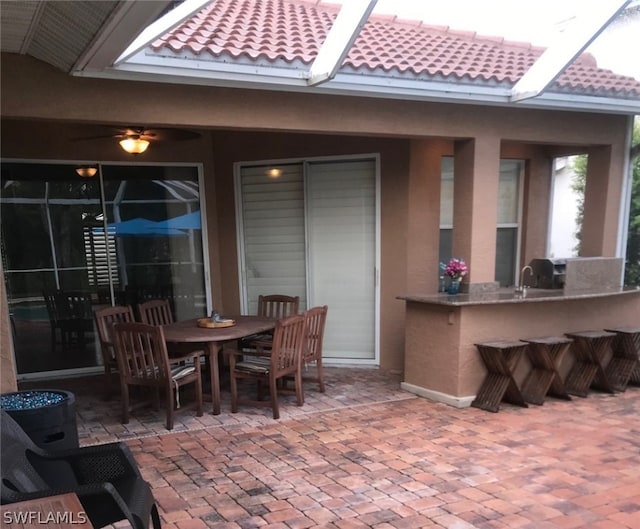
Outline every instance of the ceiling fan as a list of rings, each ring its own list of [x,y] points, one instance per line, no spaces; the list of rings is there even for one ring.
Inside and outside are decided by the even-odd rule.
[[[140,154],[146,151],[150,144],[156,142],[183,141],[196,139],[200,137],[199,133],[188,130],[175,128],[150,128],[129,126],[124,128],[108,127],[113,131],[101,135],[78,138],[80,140],[89,140],[109,138],[114,138],[125,151],[131,154]]]

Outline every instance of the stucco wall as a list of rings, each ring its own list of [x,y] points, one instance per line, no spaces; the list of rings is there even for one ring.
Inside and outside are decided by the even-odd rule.
[[[105,123],[183,126],[195,127],[340,134],[414,138],[426,137],[467,138],[479,137],[496,132],[503,141],[543,144],[604,145],[615,143],[623,145],[627,127],[627,117],[592,113],[448,104],[402,100],[330,96],[311,89],[304,93],[277,93],[266,91],[168,84],[69,77],[34,59],[4,53],[1,58],[1,112],[4,120],[11,117],[88,123]]]
[[[228,131],[204,131],[201,140],[170,144],[157,144],[150,147],[144,158],[144,163],[167,162],[201,163],[203,167],[205,200],[207,213],[207,229],[213,302],[218,309],[229,314],[239,313],[240,307],[233,163],[238,162],[287,158],[294,159],[318,156],[333,156],[376,153],[380,155],[381,173],[381,263],[380,368],[387,370],[401,371],[403,364],[404,338],[404,304],[395,298],[406,291],[406,212],[409,141],[393,139]],[[137,163],[143,159],[124,154],[114,141],[108,141],[102,154],[92,141],[61,141],[65,138],[82,137],[76,125],[50,122],[37,123],[5,120],[3,124],[7,140],[2,143],[2,155],[7,158],[40,159],[122,161]]]
[[[594,198],[599,190],[606,192],[605,208],[597,207],[597,221],[591,222],[593,237],[587,234],[591,249],[611,252],[617,219],[616,192],[619,188],[619,175],[610,186],[605,181],[611,171],[620,171],[627,119],[622,116],[514,108],[498,108],[413,101],[331,96],[310,89],[305,93],[288,93],[69,77],[32,58],[3,54],[1,62],[2,157],[141,162],[186,162],[202,164],[205,183],[212,291],[215,305],[231,312],[239,307],[232,165],[235,161],[380,152],[382,181],[381,367],[400,371],[403,367],[404,307],[395,296],[406,294],[409,286],[435,290],[420,274],[435,277],[435,214],[431,209],[436,200],[433,168],[436,153],[453,152],[454,141],[469,142],[479,149],[477,167],[470,168],[470,185],[481,187],[486,168],[498,166],[494,156],[529,157],[527,173],[530,200],[525,205],[524,257],[527,261],[545,249],[551,152],[560,145],[593,146],[600,162],[594,165]],[[125,155],[112,139],[78,142],[75,138],[92,135],[94,124],[113,124],[199,128],[203,133],[201,140],[152,146],[140,159]],[[476,211],[469,224],[475,231],[494,230]],[[482,260],[475,272],[482,278],[491,276],[492,266]],[[489,255],[490,237],[480,250],[470,244],[474,256]],[[420,236],[420,222],[428,222],[424,236]],[[428,201],[413,194],[417,188]],[[422,179],[430,180],[430,186],[422,186]]]
[[[224,256],[220,268],[222,295],[225,312],[236,313],[240,310],[236,223],[234,196],[233,163],[267,160],[306,158],[318,156],[332,156],[379,153],[381,177],[381,262],[380,367],[386,370],[401,370],[403,365],[404,335],[404,304],[395,298],[406,290],[406,248],[408,151],[408,141],[393,139],[271,133],[213,132],[215,158],[216,188],[218,196],[218,222],[220,229],[221,252]]]

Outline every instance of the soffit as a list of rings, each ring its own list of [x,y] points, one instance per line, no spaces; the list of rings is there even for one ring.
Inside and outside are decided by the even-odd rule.
[[[63,1],[34,0],[21,1],[0,1],[0,51],[28,55],[45,62],[65,72],[70,72],[79,65],[85,65],[99,58],[99,64],[106,66],[111,64],[128,44],[172,2],[167,0],[138,2],[81,0]]]

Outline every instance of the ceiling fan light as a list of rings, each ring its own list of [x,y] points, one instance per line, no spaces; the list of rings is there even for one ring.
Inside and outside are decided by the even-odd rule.
[[[75,170],[77,174],[81,177],[86,178],[90,178],[95,176],[97,172],[97,167],[93,166],[80,166],[75,169]]]
[[[149,145],[149,141],[139,138],[128,137],[118,141],[123,150],[130,154],[140,154],[146,151],[146,150]]]

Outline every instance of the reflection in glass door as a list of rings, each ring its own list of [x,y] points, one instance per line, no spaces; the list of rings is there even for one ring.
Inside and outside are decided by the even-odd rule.
[[[151,297],[168,297],[173,305],[175,317],[179,319],[201,316],[207,312],[205,288],[198,171],[196,167],[102,165],[95,178],[82,178],[75,173],[76,164],[2,162],[0,213],[4,277],[14,333],[14,345],[18,374],[23,376],[54,371],[77,371],[98,369],[103,360],[93,326],[92,314],[96,307],[124,303],[134,305]]]
[[[204,282],[203,246],[201,230],[200,198],[197,169],[193,167],[169,166],[103,166],[105,208],[107,223],[107,238],[103,227],[93,231],[94,237],[101,241],[108,240],[113,247],[110,254],[115,265],[110,266],[111,285],[116,303],[135,305],[149,298],[170,298],[175,319],[187,319],[205,315],[207,309]]]

